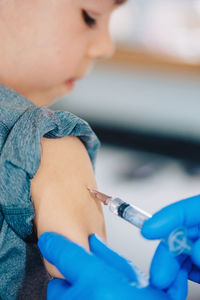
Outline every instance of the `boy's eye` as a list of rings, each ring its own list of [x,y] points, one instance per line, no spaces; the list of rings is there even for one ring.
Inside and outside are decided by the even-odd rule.
[[[90,27],[94,27],[96,24],[96,20],[90,16],[89,15],[85,10],[82,10],[82,15],[85,23]]]

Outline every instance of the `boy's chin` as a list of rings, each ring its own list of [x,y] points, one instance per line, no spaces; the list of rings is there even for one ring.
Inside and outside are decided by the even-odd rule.
[[[72,89],[63,84],[61,86],[55,87],[51,89],[46,90],[32,93],[24,96],[28,99],[33,103],[39,106],[47,106],[52,104],[59,99],[64,96],[68,95],[72,90]]]

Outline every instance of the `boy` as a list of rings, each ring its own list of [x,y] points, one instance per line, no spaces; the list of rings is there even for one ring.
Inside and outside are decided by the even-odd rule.
[[[49,279],[48,274],[55,277],[62,277],[55,267],[45,262],[48,273],[44,269],[39,252],[35,244],[38,237],[45,231],[54,231],[67,236],[88,249],[88,236],[94,231],[105,239],[105,229],[101,206],[90,197],[87,186],[97,189],[92,167],[98,146],[98,140],[87,123],[68,113],[60,112],[54,113],[46,107],[55,99],[71,91],[76,81],[84,76],[92,61],[97,59],[106,58],[113,54],[114,48],[109,32],[109,20],[112,12],[124,0],[1,0],[0,5],[0,37],[1,41],[0,54],[0,122],[2,130],[1,153],[1,213],[2,225],[0,233],[1,237],[1,247],[0,254],[1,260],[0,297],[4,299],[45,299],[45,288]],[[36,239],[31,224],[34,216],[34,229],[37,234]]]

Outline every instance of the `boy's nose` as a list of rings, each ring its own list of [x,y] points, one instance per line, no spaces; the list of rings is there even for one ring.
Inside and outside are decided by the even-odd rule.
[[[115,49],[115,47],[109,32],[103,32],[98,34],[89,47],[88,51],[88,55],[90,58],[91,59],[103,59],[111,57],[114,53]]]

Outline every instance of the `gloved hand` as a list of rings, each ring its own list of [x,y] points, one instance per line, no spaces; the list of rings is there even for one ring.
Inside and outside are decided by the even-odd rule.
[[[160,289],[165,289],[167,288],[176,281],[177,289],[177,299],[183,299],[180,294],[183,284],[185,287],[185,277],[188,276],[187,278],[200,284],[200,195],[174,203],[164,208],[158,212],[151,218],[145,222],[141,232],[144,237],[148,239],[163,239],[169,236],[170,233],[175,229],[179,227],[185,227],[188,238],[192,240],[193,244],[190,256],[183,254],[176,257],[170,253],[167,246],[162,241],[159,245],[152,261],[150,272],[150,281],[153,286]],[[179,273],[180,280],[176,280]]]
[[[51,280],[48,286],[47,293],[47,300],[51,300],[59,298],[59,300],[69,299],[72,300],[80,300],[84,299],[91,300],[120,300],[122,299],[131,300],[135,299],[140,300],[148,299],[149,300],[169,300],[170,298],[163,292],[150,287],[150,286],[139,289],[131,284],[137,280],[136,275],[130,264],[123,258],[109,248],[94,235],[92,235],[89,239],[90,248],[92,252],[90,253],[83,248],[64,237],[55,233],[43,233],[39,239],[38,245],[43,255],[50,263],[54,264],[67,280],[57,279]]]

